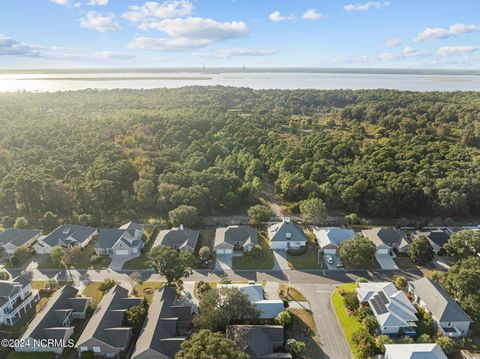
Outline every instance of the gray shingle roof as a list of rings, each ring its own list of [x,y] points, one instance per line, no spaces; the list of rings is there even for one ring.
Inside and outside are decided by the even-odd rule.
[[[240,243],[240,246],[246,246],[250,244],[254,245],[258,243],[258,235],[256,230],[251,227],[247,226],[241,226],[238,225],[234,226],[223,227],[217,228],[215,235],[215,249],[218,245],[226,244],[233,248],[237,242]]]
[[[394,228],[371,228],[373,229],[363,230],[362,233],[368,238],[377,246],[384,244],[391,247],[395,245],[401,247],[406,244],[408,244],[406,240],[405,235],[401,230]]]
[[[144,353],[154,351],[172,359],[180,348],[181,344],[187,337],[178,335],[177,328],[177,321],[191,322],[191,306],[175,305],[176,293],[175,288],[167,286],[154,293],[147,317],[136,344],[132,359],[146,357]]]
[[[301,226],[290,221],[285,220],[285,221],[274,224],[269,227],[269,233],[271,241],[285,241],[289,240],[294,241],[306,241],[305,235]],[[290,236],[290,239],[286,238]]]
[[[160,245],[162,245],[179,248],[180,249],[189,249],[193,250],[196,248],[199,236],[199,232],[194,230],[185,229],[177,228],[172,228],[174,229],[160,231],[155,241],[153,247]]]
[[[442,230],[436,230],[432,231],[417,231],[413,234],[417,237],[424,236],[432,242],[440,247],[444,247],[442,246],[447,243],[450,237],[450,235],[446,232]]]
[[[96,232],[96,229],[92,227],[78,225],[64,224],[56,229],[45,237],[43,241],[51,247],[58,245],[67,245],[73,243],[82,243],[85,241]]]
[[[129,344],[127,341],[132,328],[123,326],[123,320],[125,311],[134,306],[142,305],[142,298],[129,298],[127,289],[117,285],[104,295],[97,308],[85,328],[77,342],[76,347],[80,347],[86,342],[94,338],[101,341],[106,344],[118,348],[126,348]]]
[[[104,229],[100,230],[99,236],[97,241],[95,245],[97,249],[98,248],[112,248],[115,243],[119,240],[127,233],[133,239],[135,235],[135,229],[124,229],[110,228],[108,229]],[[126,245],[134,247],[139,244],[138,241],[131,241],[136,243],[131,243],[125,240],[123,241]]]
[[[426,304],[427,308],[439,322],[469,322],[472,320],[457,303],[454,299],[450,297],[443,287],[438,283],[425,277],[411,282],[409,283],[415,295],[419,296],[424,303]]]
[[[18,247],[23,245],[41,233],[40,231],[27,229],[22,229],[10,228],[0,234],[0,245],[3,246],[10,242],[13,245]]]
[[[141,231],[143,234],[144,230],[144,226],[135,222],[130,222],[121,226],[120,229],[131,229]]]

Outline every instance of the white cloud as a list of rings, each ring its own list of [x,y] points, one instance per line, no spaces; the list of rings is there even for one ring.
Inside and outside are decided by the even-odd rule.
[[[89,11],[85,17],[80,19],[80,26],[83,28],[92,29],[100,32],[117,31],[122,30],[121,26],[115,20],[115,14],[103,14],[93,11]]]
[[[294,20],[296,16],[292,15],[286,16],[282,15],[279,11],[274,11],[269,15],[269,19],[274,22],[279,22],[287,20]]]
[[[362,3],[354,3],[348,4],[344,6],[344,10],[348,12],[357,11],[367,11],[371,9],[380,9],[386,7],[390,5],[389,1],[380,2],[382,1],[368,1],[370,2]]]
[[[50,0],[50,1],[59,5],[67,5],[69,2],[69,0]]]
[[[108,4],[109,0],[89,0],[88,5],[93,6],[104,6]]]
[[[129,11],[124,13],[122,16],[127,19],[135,22],[178,17],[179,16],[186,16],[191,14],[193,10],[193,5],[190,1],[184,0],[170,0],[162,3],[151,1],[146,2],[142,5],[133,5],[129,6]]]
[[[395,47],[401,45],[401,40],[396,38],[392,38],[394,39],[390,39],[385,42],[384,46],[389,47]]]
[[[307,9],[303,14],[302,18],[308,20],[318,20],[324,17],[322,14],[318,13],[316,9]]]
[[[147,50],[164,51],[185,51],[193,49],[207,46],[210,42],[207,40],[198,39],[178,38],[171,38],[167,39],[163,38],[143,37],[135,37],[126,47],[137,49]]]
[[[79,2],[77,2],[72,5],[76,8],[80,8],[81,7],[81,3]]]
[[[438,55],[444,57],[448,56],[475,52],[480,51],[480,46],[445,46],[438,49],[437,52]]]
[[[251,57],[256,57],[267,56],[275,54],[278,50],[270,49],[265,49],[243,48],[231,48],[227,49],[224,49],[213,52],[197,52],[192,55],[203,58],[218,59],[222,59],[236,57],[240,56]]]
[[[423,57],[428,56],[431,54],[427,52],[423,52],[413,48],[414,47],[407,46],[399,53],[382,53],[377,56],[378,59],[382,61],[395,61],[402,60],[410,58],[419,57]]]
[[[456,36],[480,30],[480,25],[456,23],[456,24],[451,25],[447,28],[427,28],[421,32],[415,37],[414,41],[419,42],[434,39],[444,39],[449,37]]]

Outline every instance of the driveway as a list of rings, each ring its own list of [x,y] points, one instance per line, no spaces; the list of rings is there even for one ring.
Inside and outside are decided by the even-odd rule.
[[[232,268],[232,259],[233,255],[231,254],[217,254],[216,257],[215,269],[218,270],[231,270]]]
[[[108,269],[113,270],[121,270],[124,264],[129,261],[139,256],[140,256],[140,252],[135,254],[129,255],[109,255],[112,260],[109,266],[108,265]]]
[[[325,359],[353,359],[353,356],[349,348],[341,327],[338,321],[331,302],[331,295],[338,283],[321,283],[319,284],[294,284],[301,292],[305,296],[309,303],[313,314],[318,333],[320,337],[321,346]]]
[[[274,270],[288,270],[289,268],[287,258],[287,254],[285,250],[273,250],[274,260]]]
[[[324,256],[324,261],[326,265],[329,270],[335,270],[340,268],[337,268],[337,264],[341,263],[341,258],[336,254],[327,254],[325,255]],[[328,263],[326,257],[328,256],[326,255],[330,255],[332,257],[333,263]]]
[[[380,254],[376,253],[375,256],[382,269],[399,269],[399,268],[393,259],[389,254]]]

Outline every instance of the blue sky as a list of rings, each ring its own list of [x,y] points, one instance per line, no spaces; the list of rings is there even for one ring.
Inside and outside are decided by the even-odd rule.
[[[341,67],[448,68],[480,68],[480,2],[476,0],[395,0],[383,1],[291,0],[180,0],[158,1],[122,0],[17,0],[2,2],[0,6],[0,68],[96,67],[134,67],[223,66]]]

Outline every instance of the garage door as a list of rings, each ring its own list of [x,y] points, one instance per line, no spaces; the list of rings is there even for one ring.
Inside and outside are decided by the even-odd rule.
[[[377,248],[377,253],[380,254],[389,254],[389,249],[379,248],[378,250]]]
[[[216,250],[217,254],[232,254],[232,249],[218,249]]]
[[[326,248],[323,250],[324,254],[328,254],[332,255],[336,254],[336,249],[328,248]]]
[[[129,251],[127,250],[116,250],[115,253],[117,255],[128,255],[129,253]]]

